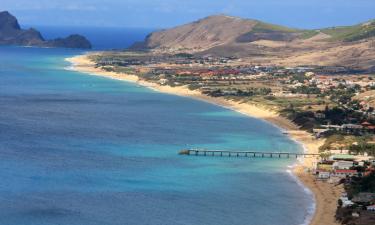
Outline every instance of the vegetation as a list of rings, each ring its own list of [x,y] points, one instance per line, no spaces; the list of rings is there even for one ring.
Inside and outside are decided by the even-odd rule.
[[[366,24],[362,24],[351,26],[336,27],[328,28],[321,30],[322,32],[331,36],[331,40],[334,41],[356,41],[375,36],[375,21],[372,21]]]
[[[179,53],[174,55],[175,57],[188,58],[195,56],[189,53]]]
[[[318,33],[319,35],[319,31],[313,30],[305,30],[307,31],[303,31],[301,34],[300,38],[303,39],[308,39],[313,37],[317,35]]]
[[[367,153],[371,155],[375,156],[375,144],[373,144],[367,143],[373,138],[370,136],[357,136],[341,134],[335,134],[328,136],[325,142],[320,148],[319,150],[322,151],[333,149],[346,149],[351,151],[352,153],[357,154],[362,154]]]
[[[272,24],[262,22],[258,22],[254,27],[252,31],[253,32],[296,32],[299,30],[291,28],[283,26]]]
[[[291,90],[292,93],[309,94],[321,94],[321,90],[315,86],[304,86],[306,85],[302,86],[292,89]]]
[[[364,177],[354,177],[351,179],[351,183],[346,188],[346,190],[349,196],[353,196],[361,192],[368,192],[375,193],[375,172],[373,172],[369,175]]]
[[[254,88],[252,87],[245,90],[237,89],[233,88],[221,89],[217,89],[212,91],[204,92],[207,94],[211,96],[217,97],[222,96],[239,96],[244,97],[255,96],[259,95],[264,96],[269,94],[273,91],[269,88]]]
[[[358,141],[356,145],[352,145],[348,148],[354,153],[359,154],[367,153],[370,155],[375,156],[375,144],[368,143],[368,139],[370,138],[361,137],[363,138],[358,138]]]
[[[349,148],[349,146],[353,143],[357,141],[357,137],[349,135],[335,134],[328,137],[325,142],[320,148],[319,150],[322,151],[333,149],[340,149]]]

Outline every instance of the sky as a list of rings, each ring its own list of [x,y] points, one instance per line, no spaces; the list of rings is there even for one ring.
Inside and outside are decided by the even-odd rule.
[[[16,16],[22,24],[32,25],[61,26],[119,27],[167,28],[190,22],[214,14],[223,14],[261,20],[267,22],[298,28],[319,28],[360,23],[375,18],[375,0],[0,0],[0,11],[7,10]]]

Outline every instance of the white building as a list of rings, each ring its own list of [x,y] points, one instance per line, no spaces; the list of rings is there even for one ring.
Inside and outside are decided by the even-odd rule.
[[[333,163],[333,167],[334,169],[343,170],[349,170],[352,166],[353,168],[353,162],[351,161],[337,161]]]
[[[371,205],[366,207],[367,209],[367,211],[375,211],[375,205]]]
[[[349,200],[347,196],[342,196],[343,197],[340,197],[341,202],[342,200],[342,207],[346,207],[351,206],[354,204],[351,200]]]
[[[330,172],[323,171],[319,171],[318,176],[319,179],[329,179],[330,177]]]

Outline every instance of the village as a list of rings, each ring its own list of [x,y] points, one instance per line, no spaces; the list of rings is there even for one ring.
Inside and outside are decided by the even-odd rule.
[[[374,191],[375,171],[375,159],[366,153],[362,155],[353,155],[347,150],[332,150],[328,152],[332,155],[328,157],[323,157],[315,163],[315,168],[311,172],[316,178],[317,182],[328,182],[334,185],[344,185],[345,192],[343,193],[338,201],[338,206],[336,214],[336,219],[344,224],[368,224],[375,220],[375,195]]]

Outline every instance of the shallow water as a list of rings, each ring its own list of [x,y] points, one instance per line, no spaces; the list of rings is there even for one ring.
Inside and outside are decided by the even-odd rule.
[[[296,225],[304,223],[312,200],[286,171],[288,165],[294,164],[294,160],[185,157],[177,154],[180,149],[190,147],[236,150],[289,151],[302,151],[301,147],[289,139],[277,128],[265,122],[244,116],[220,107],[191,99],[158,93],[148,89],[127,83],[65,70],[68,65],[63,58],[81,53],[73,50],[6,47],[0,47],[0,225],[54,225],[113,225],[117,224],[150,225]]]

